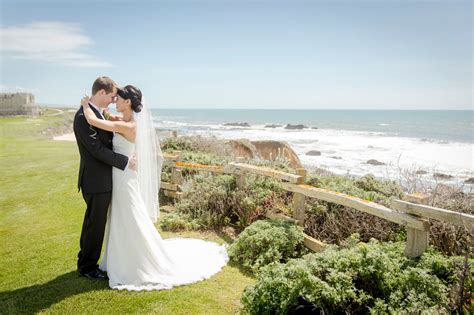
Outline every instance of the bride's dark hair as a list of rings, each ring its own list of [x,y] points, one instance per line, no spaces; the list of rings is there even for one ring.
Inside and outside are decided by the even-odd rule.
[[[128,85],[122,88],[117,88],[117,94],[124,99],[129,99],[131,102],[131,107],[134,112],[139,113],[143,107],[142,103],[142,94],[139,88],[136,87],[132,85]]]

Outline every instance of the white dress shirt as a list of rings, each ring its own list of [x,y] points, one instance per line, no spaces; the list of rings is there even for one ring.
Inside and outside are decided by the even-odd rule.
[[[97,107],[96,105],[91,102],[89,102],[89,105],[97,110],[100,114],[101,118],[102,116],[102,119],[106,120],[105,119],[103,115],[102,110]]]

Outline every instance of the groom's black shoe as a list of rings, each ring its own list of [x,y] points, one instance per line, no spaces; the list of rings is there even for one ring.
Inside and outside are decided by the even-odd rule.
[[[108,280],[108,278],[106,274],[97,268],[91,271],[87,272],[79,272],[80,275],[87,278],[91,280]]]
[[[107,280],[109,280],[108,276],[106,272],[98,268],[98,270],[97,268],[98,272],[102,274],[106,279]]]

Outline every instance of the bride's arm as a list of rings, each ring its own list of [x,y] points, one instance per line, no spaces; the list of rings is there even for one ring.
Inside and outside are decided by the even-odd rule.
[[[86,119],[89,124],[98,128],[109,131],[114,132],[123,133],[121,134],[127,133],[133,130],[135,126],[131,123],[122,121],[111,121],[99,119],[92,110],[89,105],[89,97],[85,97],[81,100],[81,104],[83,108],[84,115]]]

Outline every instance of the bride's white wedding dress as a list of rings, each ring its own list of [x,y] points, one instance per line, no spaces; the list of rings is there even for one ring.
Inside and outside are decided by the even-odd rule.
[[[218,272],[228,262],[228,257],[225,247],[212,242],[187,238],[163,240],[149,217],[147,210],[140,194],[137,173],[127,168],[125,171],[113,168],[113,182],[112,199],[107,224],[105,250],[99,268],[108,272],[109,280],[109,286],[114,289],[123,289],[136,291],[169,289],[175,286],[188,284],[206,279]],[[113,141],[114,151],[130,157],[134,151],[134,145],[119,134],[115,134]]]

